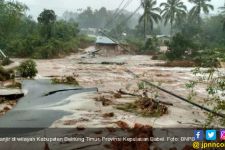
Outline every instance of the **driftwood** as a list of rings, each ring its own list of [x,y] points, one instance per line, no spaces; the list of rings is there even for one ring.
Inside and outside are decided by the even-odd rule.
[[[128,95],[138,97],[142,97],[142,95],[134,94],[125,92],[121,90],[120,90],[117,92],[123,95]],[[152,99],[151,99],[153,102],[162,104],[166,105],[173,106],[173,104],[168,102],[160,101],[159,99],[159,101]]]

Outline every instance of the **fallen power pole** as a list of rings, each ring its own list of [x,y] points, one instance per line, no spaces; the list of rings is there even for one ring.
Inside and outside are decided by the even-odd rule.
[[[6,57],[6,56],[2,50],[0,48],[0,52],[5,59]]]

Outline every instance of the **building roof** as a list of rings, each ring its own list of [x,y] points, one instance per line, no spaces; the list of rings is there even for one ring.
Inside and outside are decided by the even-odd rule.
[[[116,43],[110,39],[104,36],[98,36],[96,42],[96,44],[106,44],[113,45],[117,45],[117,43]]]
[[[170,36],[168,35],[157,35],[154,37],[159,38],[170,38]],[[152,37],[154,36],[150,35],[145,36],[149,39],[150,38],[154,38]]]

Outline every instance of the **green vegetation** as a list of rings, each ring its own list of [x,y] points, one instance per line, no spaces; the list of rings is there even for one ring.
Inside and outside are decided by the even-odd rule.
[[[125,111],[134,113],[139,114],[145,117],[158,117],[163,116],[163,115],[168,113],[168,108],[166,106],[156,103],[154,103],[151,99],[147,98],[141,98],[132,103],[121,104],[116,106],[117,109]]]
[[[158,24],[161,19],[161,16],[159,14],[161,10],[159,9],[161,8],[156,7],[157,2],[155,1],[157,0],[143,0],[141,4],[144,10],[144,12],[142,16],[140,17],[139,22],[144,22],[144,37],[146,37],[146,30],[149,25],[151,31],[152,30],[153,30],[154,21],[156,24],[157,22]]]
[[[209,14],[210,10],[214,10],[214,7],[210,4],[206,3],[210,1],[211,0],[190,0],[188,1],[195,5],[193,7],[190,11],[190,16],[193,20],[197,21],[198,24],[202,23],[201,22],[201,14],[202,10],[205,14]]]
[[[195,47],[191,40],[186,38],[185,36],[179,33],[174,36],[173,36],[171,41],[168,46],[169,48],[169,50],[166,54],[167,58],[171,60],[179,59],[183,59],[184,58],[189,56],[187,55],[190,55],[188,51],[189,50],[193,50]]]
[[[206,70],[206,69],[195,68],[197,69],[192,70],[193,73],[196,77],[196,79],[192,81],[188,81],[190,82],[186,84],[186,86],[189,90],[190,89],[189,99],[191,100],[195,98],[196,98],[197,94],[195,91],[195,90],[197,87],[197,85],[205,85],[205,91],[207,92],[207,96],[204,100],[205,104],[205,106],[209,106],[213,107],[213,111],[218,113],[222,113],[223,115],[225,108],[225,102],[223,96],[225,93],[225,79],[223,75],[217,68],[212,67]],[[207,127],[224,126],[225,124],[225,118],[222,118],[215,115],[211,113],[208,113],[208,118],[204,125]]]
[[[5,70],[1,65],[0,67],[0,81],[5,81],[11,79],[11,77],[12,71],[10,70],[11,71]]]
[[[77,80],[75,80],[77,79],[71,76],[66,76],[68,77],[63,77],[59,79],[60,78],[53,78],[52,81],[53,84],[67,84],[77,86],[79,86],[79,84]]]
[[[171,37],[173,33],[173,26],[175,22],[177,23],[181,21],[184,16],[185,18],[187,8],[186,7],[183,2],[180,1],[182,0],[167,0],[167,2],[165,3],[163,3],[159,6],[165,8],[161,11],[162,17],[163,17],[165,21],[164,20],[165,26],[169,21],[170,23],[171,28],[170,32]]]
[[[51,58],[60,57],[72,52],[76,52],[80,46],[86,46],[90,43],[90,39],[84,36],[80,36],[79,33],[78,25],[75,21],[71,20],[67,21],[63,20],[57,20],[56,13],[52,10],[44,9],[40,14],[38,18],[38,22],[34,21],[31,16],[26,16],[26,10],[29,8],[23,4],[18,2],[10,1],[0,0],[0,36],[0,48],[5,50],[5,53],[10,57],[14,56],[17,57],[21,57],[44,58],[44,59]],[[85,41],[87,44],[85,45]]]
[[[32,60],[28,60],[22,63],[21,64],[18,68],[19,74],[20,72],[21,77],[27,78],[31,78],[35,77],[38,72],[36,68],[36,63]]]
[[[11,64],[12,62],[7,56],[5,59],[4,57],[1,63],[2,66],[5,66]]]

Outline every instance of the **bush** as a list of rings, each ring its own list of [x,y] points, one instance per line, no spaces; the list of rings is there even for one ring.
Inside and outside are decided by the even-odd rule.
[[[5,70],[1,65],[0,67],[0,81],[5,81],[10,79],[10,73],[12,72]]]
[[[214,49],[208,49],[200,51],[198,51],[196,55],[193,59],[201,65],[201,67],[218,67],[220,66],[220,62],[218,61],[224,62],[225,60],[225,49],[223,48],[219,48]]]
[[[21,64],[18,69],[19,72],[22,77],[27,78],[31,78],[35,77],[38,72],[36,68],[36,63],[32,60],[28,60],[22,63]]]
[[[139,38],[129,37],[126,39],[126,41],[128,44],[131,50],[137,53],[140,53],[140,51],[144,46],[144,40]]]
[[[143,50],[145,51],[158,52],[159,50],[159,43],[157,38],[155,37],[147,39],[147,41],[145,43]]]
[[[180,33],[177,33],[172,39],[168,46],[169,46],[169,50],[166,54],[167,58],[170,60],[177,60],[185,58],[188,54],[186,53],[192,51],[196,47],[192,41]]]
[[[86,35],[81,35],[79,39],[79,47],[83,49],[88,47],[89,46],[95,44],[96,38],[92,37],[84,36]]]

